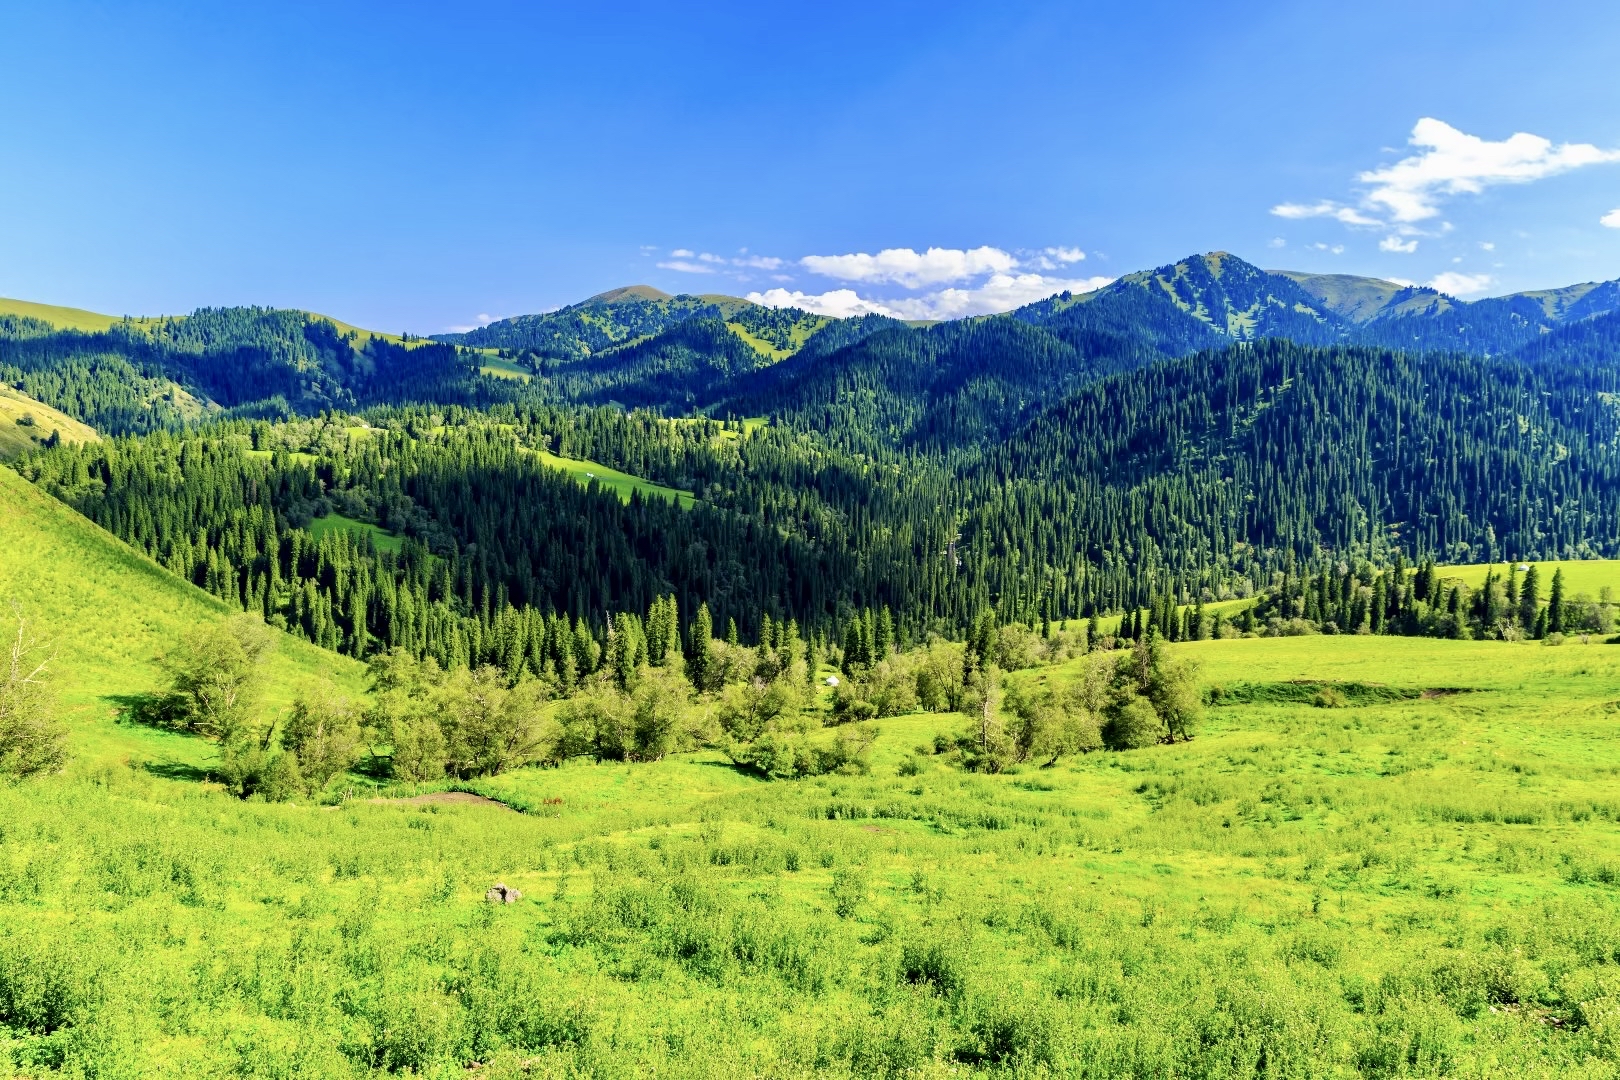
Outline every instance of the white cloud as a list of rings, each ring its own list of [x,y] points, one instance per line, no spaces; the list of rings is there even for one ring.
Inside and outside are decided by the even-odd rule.
[[[914,320],[943,320],[1008,311],[1063,292],[1086,293],[1109,284],[1113,279],[1101,276],[1083,279],[1064,279],[1034,273],[1014,274],[991,274],[981,285],[967,287],[953,287],[909,297],[876,299],[860,297],[853,289],[840,289],[820,294],[778,288],[748,294],[746,298],[753,302],[774,307],[797,307],[819,314],[842,317],[874,313]]]
[[[1446,271],[1438,274],[1427,283],[1429,287],[1456,297],[1463,297],[1484,292],[1493,283],[1493,278],[1486,274],[1470,274],[1452,271]]]
[[[720,256],[706,252],[696,256],[700,261],[713,264],[724,264],[727,260]]]
[[[1483,250],[1489,252],[1495,250],[1495,242],[1481,241],[1478,246]]]
[[[1275,249],[1280,249],[1286,247],[1287,241],[1282,237],[1273,237],[1268,243],[1268,247]]]
[[[714,274],[714,269],[709,266],[680,259],[675,259],[670,261],[660,262],[654,264],[660,269],[675,271],[684,273],[705,274]]]
[[[1321,242],[1316,242],[1309,246],[1315,250],[1329,252],[1335,255],[1343,254],[1345,248],[1343,244],[1331,245]]]
[[[1328,200],[1323,200],[1313,204],[1284,203],[1273,207],[1270,212],[1275,216],[1291,220],[1299,220],[1322,217],[1328,217],[1350,226],[1377,227],[1384,223],[1367,216],[1353,208]]]
[[[1392,235],[1384,237],[1380,242],[1379,247],[1380,251],[1399,253],[1415,253],[1419,242],[1415,239],[1402,240],[1399,236]]]
[[[695,252],[689,249],[679,248],[671,251],[672,257],[679,259],[689,259],[695,257]]]
[[[745,298],[753,303],[775,308],[794,307],[816,314],[837,318],[845,318],[869,314],[876,314],[899,317],[899,313],[879,303],[861,298],[851,289],[839,289],[820,294],[809,294],[802,291],[775,288],[760,292],[750,292]]]
[[[485,313],[479,313],[470,323],[446,327],[446,333],[466,333],[499,320],[504,317]]]
[[[774,271],[778,269],[783,265],[784,260],[775,257],[755,256],[746,256],[732,261],[737,266]]]
[[[1058,246],[1044,248],[1042,253],[1059,263],[1067,264],[1086,260],[1086,253],[1078,248]]]
[[[1018,265],[1017,258],[1000,249],[984,246],[970,250],[931,248],[921,253],[909,248],[884,249],[876,254],[810,255],[799,260],[800,265],[817,274],[841,280],[876,284],[890,283],[913,289],[963,280],[989,273],[1007,273]]]
[[[1409,279],[1391,276],[1384,279],[1403,288],[1411,288],[1416,287],[1417,283]]]
[[[1606,227],[1620,229],[1620,207],[1604,215],[1600,220],[1600,224]]]
[[[1062,279],[1034,273],[996,273],[976,287],[946,289],[915,297],[887,302],[909,318],[939,320],[1005,312],[1066,291],[1077,294],[1090,292],[1108,285],[1114,279],[1101,276],[1084,279]]]
[[[1529,182],[1592,164],[1620,161],[1620,151],[1605,151],[1589,143],[1556,145],[1541,136],[1520,132],[1495,143],[1460,131],[1442,121],[1425,116],[1414,127],[1408,143],[1422,150],[1387,167],[1359,173],[1358,180],[1371,186],[1364,203],[1387,211],[1396,222],[1420,222],[1440,215],[1439,199],[1460,194],[1478,194],[1491,185]]]

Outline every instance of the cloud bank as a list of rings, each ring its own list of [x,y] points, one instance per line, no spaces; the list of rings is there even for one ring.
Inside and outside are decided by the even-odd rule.
[[[817,275],[867,286],[893,286],[907,291],[897,294],[892,287],[881,296],[862,295],[847,286],[821,293],[779,288],[748,293],[750,301],[776,307],[792,306],[827,315],[879,314],[914,320],[941,320],[1008,311],[1062,292],[1088,292],[1108,284],[1113,279],[1101,276],[1081,278],[1049,274],[1085,260],[1085,252],[1077,247],[1055,246],[1016,252],[987,246],[971,249],[929,248],[923,251],[896,247],[876,252],[804,256],[797,265]]]
[[[1620,162],[1620,149],[1608,150],[1589,143],[1557,143],[1526,131],[1495,141],[1468,134],[1436,118],[1423,117],[1414,125],[1407,143],[1418,151],[1386,166],[1357,173],[1355,181],[1362,186],[1353,205],[1325,199],[1312,203],[1281,203],[1270,208],[1273,215],[1290,221],[1327,217],[1353,229],[1378,229],[1386,232],[1379,249],[1408,254],[1417,251],[1418,237],[1438,235],[1432,222],[1441,216],[1444,202],[1459,195],[1477,195],[1494,186],[1528,183],[1591,165]],[[1620,210],[1601,219],[1620,228]],[[1441,234],[1452,227],[1445,222],[1436,226]]]
[[[1471,274],[1450,271],[1437,274],[1426,285],[1441,292],[1460,298],[1485,292],[1493,282],[1493,278],[1486,274]]]

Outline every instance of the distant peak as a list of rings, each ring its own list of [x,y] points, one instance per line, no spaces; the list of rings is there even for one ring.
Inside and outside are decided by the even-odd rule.
[[[671,295],[648,285],[634,285],[612,289],[590,297],[586,302],[606,303],[608,304],[630,300],[661,301],[672,299]]]

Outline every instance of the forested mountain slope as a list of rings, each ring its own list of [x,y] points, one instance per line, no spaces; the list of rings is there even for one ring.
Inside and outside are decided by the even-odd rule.
[[[224,409],[251,415],[286,416],[372,403],[411,400],[461,404],[484,404],[509,398],[515,391],[501,380],[480,375],[478,357],[454,346],[430,343],[411,345],[355,330],[341,331],[333,322],[297,311],[256,308],[204,309],[182,318],[118,322],[103,332],[66,331],[38,319],[0,315],[0,380],[105,432],[118,433],[173,428]]]
[[[871,340],[893,339],[874,373],[945,407],[911,413],[867,384],[829,395],[824,431],[798,417],[750,432],[605,408],[384,409],[302,423],[233,422],[190,435],[57,448],[24,459],[22,473],[195,583],[331,647],[363,654],[371,642],[398,644],[466,663],[494,657],[515,621],[565,617],[601,628],[615,611],[642,611],[668,593],[688,612],[702,602],[749,634],[767,615],[815,630],[840,626],[852,611],[888,605],[905,632],[960,631],[987,607],[1012,620],[1076,617],[1136,606],[1162,594],[1222,596],[1254,590],[1288,567],[1402,555],[1457,561],[1620,555],[1620,425],[1616,363],[1539,363],[1262,341],[1160,362],[1086,383],[1045,410],[999,409],[1006,399],[949,382],[952,336],[933,331],[883,330]],[[587,488],[537,459],[540,449],[589,457],[698,496],[692,507]],[[401,552],[375,550],[362,532],[312,530],[311,520],[335,512],[403,537]],[[1047,333],[1007,319],[958,324],[955,334]],[[1054,369],[1075,361],[1070,347],[1046,334]],[[854,399],[872,407],[842,419],[832,409]],[[891,432],[912,441],[888,450]]]
[[[994,477],[1036,480],[1043,490],[1162,501],[1163,536],[1182,528],[1205,533],[1218,553],[1226,543],[1298,552],[1395,549],[1441,553],[1455,562],[1590,556],[1620,552],[1620,412],[1615,406],[1617,364],[1522,363],[1360,348],[1311,349],[1268,340],[1190,357],[1099,382],[1045,413],[989,455],[984,466]]]

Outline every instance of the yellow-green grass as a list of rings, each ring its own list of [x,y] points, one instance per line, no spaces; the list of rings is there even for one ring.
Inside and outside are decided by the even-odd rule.
[[[1230,620],[1245,608],[1252,606],[1255,602],[1253,598],[1243,598],[1209,602],[1204,605],[1204,612],[1212,619],[1217,613]],[[1098,620],[1099,631],[1104,634],[1117,634],[1124,616],[1119,614],[1104,616],[1100,616]],[[1193,610],[1194,605],[1180,605],[1177,612]],[[1071,626],[1083,623],[1087,620],[1069,620]]]
[[[498,355],[495,350],[479,350],[482,354],[480,361],[482,374],[524,382],[529,382],[531,373],[513,361]]]
[[[1475,691],[1336,710],[1295,703],[1214,707],[1194,741],[975,776],[912,749],[966,724],[958,715],[883,719],[870,775],[766,783],[711,751],[652,762],[520,770],[472,785],[533,810],[352,802],[337,810],[240,804],[222,794],[124,769],[0,789],[2,920],[43,958],[72,957],[61,984],[88,987],[67,1038],[51,1044],[81,1073],[117,1066],[142,1075],[363,1075],[369,1068],[480,1075],[954,1075],[998,1061],[1011,1072],[1146,1076],[1615,1075],[1605,1016],[1615,1000],[1620,833],[1612,781],[1620,768],[1620,649],[1345,636],[1205,642],[1174,647],[1221,682],[1359,681]],[[525,893],[515,905],[487,905],[483,889],[499,880]],[[1068,678],[1074,665],[1020,677]]]
[[[16,315],[41,320],[61,329],[92,333],[105,331],[122,322],[124,318],[81,309],[0,297],[0,315]],[[313,313],[306,313],[313,319],[330,321],[341,334],[353,334],[360,338],[373,337],[397,344],[406,344],[400,335],[360,328],[329,316]],[[182,319],[186,316],[142,316],[131,319],[138,325],[149,325],[171,318]]]
[[[761,355],[773,361],[780,360],[796,353],[814,332],[820,329],[828,320],[818,318],[799,322],[792,327],[789,338],[789,348],[781,348],[753,334],[741,322],[726,322],[728,329]]]
[[[315,463],[318,459],[315,454],[303,451],[286,451],[289,460],[295,463],[308,465]],[[241,453],[252,459],[269,462],[276,452],[268,449],[259,450],[244,448]]]
[[[108,315],[71,307],[44,304],[15,299],[0,298],[0,314],[21,316],[41,320],[61,329],[74,330],[90,333],[105,331],[123,321],[121,317]],[[133,320],[142,324],[156,322],[159,318],[144,317]]]
[[[675,500],[680,506],[689,507],[696,501],[692,492],[659,485],[592,461],[560,457],[543,450],[533,451],[544,465],[566,472],[584,485],[595,484],[604,489],[617,493],[623,502],[629,503],[633,491],[643,495]]]
[[[309,531],[318,538],[335,531],[345,531],[370,538],[374,547],[381,551],[400,552],[404,546],[402,538],[372,523],[362,522],[337,513],[331,513],[310,521]]]
[[[1620,597],[1620,560],[1562,560],[1536,563],[1509,562],[1493,564],[1450,565],[1438,567],[1438,571],[1443,578],[1459,581],[1471,588],[1477,588],[1482,585],[1487,572],[1494,573],[1498,579],[1505,581],[1510,572],[1518,566],[1536,565],[1542,602],[1546,601],[1555,571],[1562,570],[1566,596],[1584,594],[1596,600],[1606,587]],[[1522,581],[1524,572],[1518,571]]]
[[[4,384],[0,384],[0,459],[13,458],[46,442],[54,431],[65,443],[81,443],[100,439],[96,431],[87,425]],[[33,423],[18,423],[26,418],[31,418]]]
[[[198,624],[225,619],[231,611],[224,603],[170,573],[58,501],[36,489],[10,469],[0,468],[0,604],[16,603],[38,636],[52,644],[57,689],[71,726],[75,752],[82,758],[149,757],[197,765],[213,758],[212,744],[116,722],[131,697],[159,690],[164,681],[155,657],[174,647],[184,633]],[[285,709],[300,692],[324,679],[334,680],[345,693],[363,690],[363,667],[357,663],[278,632],[275,650],[268,662],[264,705],[271,714]]]

